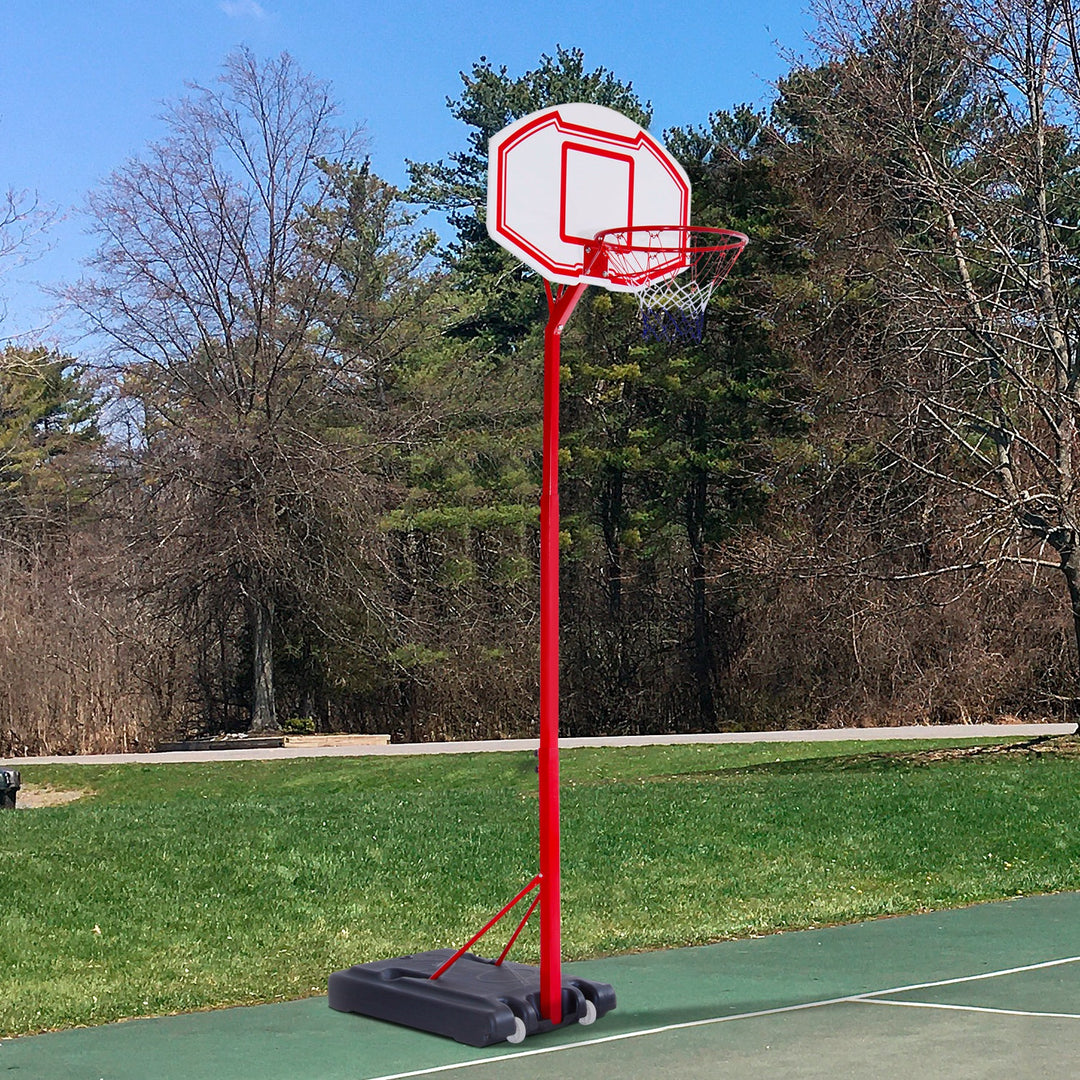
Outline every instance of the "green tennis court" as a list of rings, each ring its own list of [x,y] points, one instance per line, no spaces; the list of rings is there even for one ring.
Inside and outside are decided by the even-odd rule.
[[[571,1076],[678,1077],[682,1080],[719,1077],[870,1077],[915,1075],[926,1078],[1030,1078],[1071,1074],[1080,1055],[1080,894],[1069,893],[673,951],[614,957],[568,966],[569,971],[615,984],[619,1008],[596,1024],[481,1051],[423,1033],[330,1010],[324,998],[131,1022],[4,1041],[0,1046],[0,1075],[48,1080],[297,1080],[395,1080],[425,1076],[534,1080]]]

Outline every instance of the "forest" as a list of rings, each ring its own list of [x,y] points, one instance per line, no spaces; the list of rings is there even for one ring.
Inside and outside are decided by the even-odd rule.
[[[692,178],[694,222],[745,231],[751,243],[713,300],[701,344],[645,343],[634,297],[590,288],[562,337],[561,732],[576,736],[1080,717],[1080,272],[1080,36],[1070,0],[822,0],[807,58],[792,59],[767,108],[718,102],[716,111],[658,135]],[[409,162],[410,183],[399,190],[370,170],[361,132],[341,122],[331,87],[289,58],[231,53],[218,78],[171,103],[160,137],[88,195],[96,253],[62,298],[81,317],[86,346],[61,348],[0,322],[0,755],[146,749],[181,734],[279,731],[389,732],[398,741],[534,735],[538,678],[538,550],[544,282],[488,239],[484,220],[488,138],[518,116],[565,101],[602,103],[648,127],[652,108],[625,78],[562,46],[520,75],[481,57],[449,104],[461,138],[439,162]],[[37,205],[13,189],[0,204],[0,276],[45,224]]]

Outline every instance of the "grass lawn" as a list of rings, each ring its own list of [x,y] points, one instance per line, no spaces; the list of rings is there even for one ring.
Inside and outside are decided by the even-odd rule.
[[[531,754],[500,753],[443,757],[329,758],[199,765],[37,766],[22,769],[24,788],[83,789],[91,794],[65,805],[0,813],[0,864],[4,872],[0,935],[4,985],[0,1000],[0,1036],[220,1005],[287,999],[325,991],[326,975],[349,964],[462,942],[536,871],[536,775]],[[568,958],[683,945],[1080,886],[1080,740],[1060,738],[1031,743],[911,743],[799,743],[570,750],[563,753],[564,952]],[[514,958],[536,961],[538,943],[535,925],[519,939]],[[509,930],[498,927],[488,952],[499,950]]]

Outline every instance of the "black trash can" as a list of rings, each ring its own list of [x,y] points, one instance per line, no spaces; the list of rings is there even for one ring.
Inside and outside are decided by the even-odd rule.
[[[16,805],[16,797],[21,784],[19,771],[12,769],[0,768],[0,809],[14,809]]]

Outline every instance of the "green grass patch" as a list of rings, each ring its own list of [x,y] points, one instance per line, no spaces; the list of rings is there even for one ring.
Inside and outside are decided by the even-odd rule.
[[[335,758],[197,765],[27,766],[22,771],[26,788],[81,789],[94,793],[68,805],[0,813],[0,855],[6,874],[0,941],[7,976],[0,1000],[0,1036],[220,1005],[287,999],[324,991],[329,972],[356,962],[460,943],[536,871],[536,761],[530,753],[439,756]],[[895,743],[789,743],[565,751],[563,756],[564,944],[568,958],[678,945],[1080,887],[1080,839],[1072,825],[1080,814],[1080,742],[1055,738],[1033,742]],[[514,956],[535,961],[538,944],[534,926],[520,940]]]

